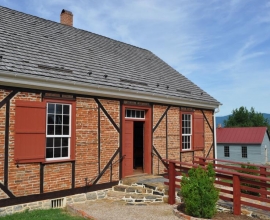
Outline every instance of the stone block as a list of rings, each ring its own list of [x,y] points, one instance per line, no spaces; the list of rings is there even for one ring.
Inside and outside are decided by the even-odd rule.
[[[47,201],[44,201],[42,205],[44,209],[50,209],[51,207],[51,201],[49,200],[45,200]]]
[[[82,202],[86,201],[86,197],[85,194],[81,194],[73,196],[73,201],[76,202]]]
[[[86,193],[86,199],[89,200],[96,200],[97,198],[97,194],[94,192],[89,192],[91,193]]]
[[[15,205],[13,208],[14,213],[15,212],[19,212],[24,210],[24,207],[21,205]]]
[[[115,191],[125,192],[125,191],[127,187],[123,186],[119,185],[121,186],[118,185],[116,186],[114,186],[113,189]]]

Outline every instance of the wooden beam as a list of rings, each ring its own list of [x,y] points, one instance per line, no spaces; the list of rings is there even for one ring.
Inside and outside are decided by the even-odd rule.
[[[159,120],[153,129],[153,134],[157,128],[158,127],[160,123],[163,119],[167,113],[171,106],[169,105]]]
[[[106,116],[118,132],[119,133],[120,133],[120,129],[119,128],[112,118],[109,114],[104,107],[97,98],[94,98],[94,99],[98,105],[102,110]]]

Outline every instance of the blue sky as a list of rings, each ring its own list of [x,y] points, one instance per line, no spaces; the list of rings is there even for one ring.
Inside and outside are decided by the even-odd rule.
[[[57,0],[0,0],[0,5],[50,20],[59,22],[61,9],[66,9],[72,11],[74,16],[74,27],[86,30],[150,50],[178,71],[184,75],[222,103],[218,116],[230,114],[233,109],[245,106],[249,109],[253,106],[257,112],[270,113],[270,0],[173,0],[167,1],[159,0]]]

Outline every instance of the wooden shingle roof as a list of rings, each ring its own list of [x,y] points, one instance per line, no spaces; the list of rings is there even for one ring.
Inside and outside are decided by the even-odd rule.
[[[59,80],[76,84],[93,85],[134,92],[138,92],[166,97],[172,97],[176,99],[206,103],[216,107],[220,104],[217,100],[204,91],[184,76],[178,72],[150,51],[86,31],[9,9],[4,7],[0,7],[0,58],[0,73],[5,71],[6,75],[19,74],[26,75],[30,77],[38,77],[42,80]]]

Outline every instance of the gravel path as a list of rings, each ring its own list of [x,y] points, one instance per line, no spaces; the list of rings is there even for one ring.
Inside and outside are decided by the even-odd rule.
[[[126,205],[121,201],[110,200],[106,199],[101,199],[103,200],[89,201],[85,203],[77,204],[72,205],[77,209],[79,209],[94,217],[97,220],[135,220],[139,219],[148,220],[179,220],[179,218],[174,215],[172,211],[172,206],[165,203],[161,203],[145,205]]]

